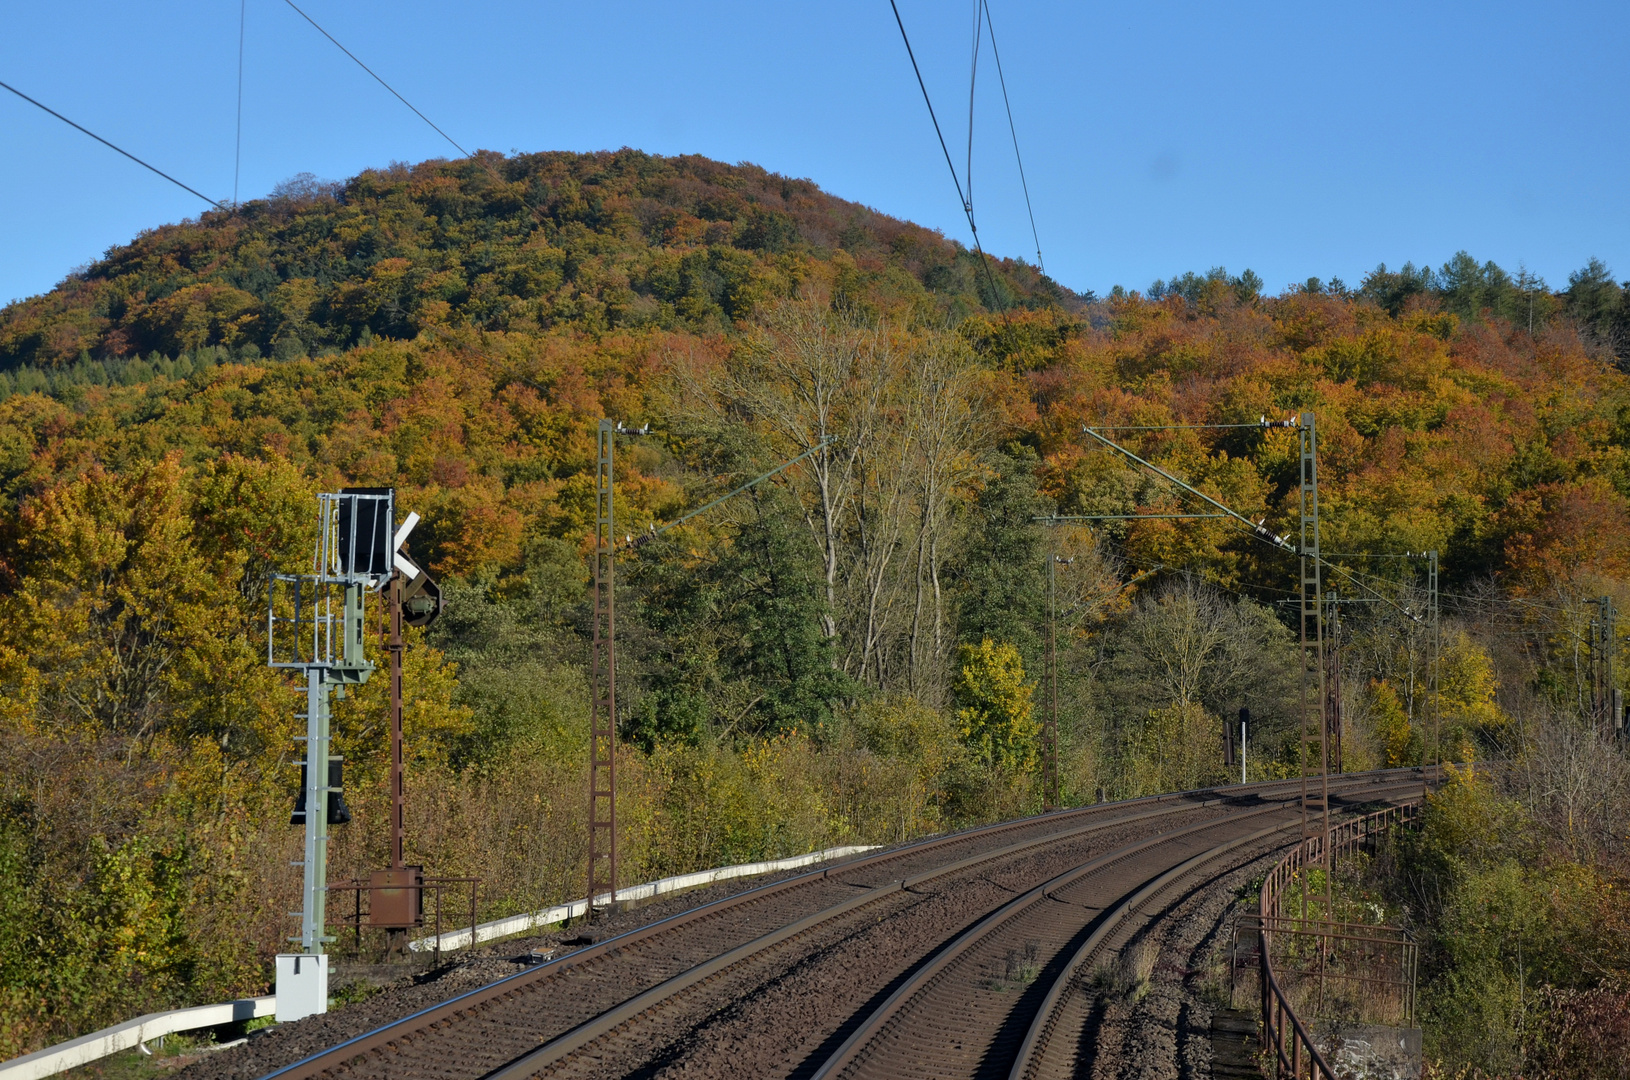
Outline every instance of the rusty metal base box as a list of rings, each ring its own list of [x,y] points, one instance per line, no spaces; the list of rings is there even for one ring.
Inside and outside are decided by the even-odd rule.
[[[371,871],[369,879],[369,910],[368,921],[370,926],[391,929],[411,928],[423,926],[423,866],[409,866],[404,868]]]

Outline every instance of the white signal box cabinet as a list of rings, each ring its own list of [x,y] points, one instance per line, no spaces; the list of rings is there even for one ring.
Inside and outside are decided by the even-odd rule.
[[[298,1020],[310,1015],[326,1013],[328,994],[328,956],[321,954],[277,954],[276,959],[276,1020],[280,1023]]]

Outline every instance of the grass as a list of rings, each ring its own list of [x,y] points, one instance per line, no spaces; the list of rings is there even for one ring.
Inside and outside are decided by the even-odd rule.
[[[1158,958],[1158,948],[1152,940],[1142,938],[1122,950],[1113,963],[1101,965],[1095,970],[1089,985],[1104,998],[1135,1004],[1147,995],[1153,970]]]
[[[176,1033],[151,1042],[148,1047],[152,1054],[144,1054],[140,1049],[130,1049],[58,1075],[73,1080],[142,1080],[171,1075],[178,1069],[196,1059],[197,1052],[217,1045],[213,1030],[196,1034]]]
[[[1020,989],[1034,981],[1040,973],[1039,942],[1027,941],[1022,949],[1009,949],[1005,955],[1002,976],[985,978],[980,984],[986,988],[998,992],[1005,992],[1010,989]]]

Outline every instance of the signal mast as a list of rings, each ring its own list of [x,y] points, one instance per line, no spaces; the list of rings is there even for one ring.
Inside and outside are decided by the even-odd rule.
[[[401,865],[401,660],[400,635],[405,579],[422,609],[429,602],[429,619],[440,609],[440,593],[402,551],[417,514],[396,530],[393,488],[356,488],[318,495],[317,532],[309,574],[270,574],[267,616],[267,662],[273,668],[300,673],[304,680],[305,727],[301,790],[290,821],[305,828],[300,934],[289,939],[300,951],[277,956],[277,1017],[280,1022],[327,1011],[327,966],[324,945],[335,939],[325,934],[329,827],[351,820],[343,798],[343,760],[331,752],[332,700],[371,678],[376,665],[365,657],[366,596],[390,588],[393,612],[392,663],[393,866]]]

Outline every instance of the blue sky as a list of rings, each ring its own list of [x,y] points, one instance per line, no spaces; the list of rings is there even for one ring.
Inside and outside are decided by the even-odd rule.
[[[1461,248],[1515,270],[1520,263],[1557,285],[1593,255],[1630,277],[1630,3],[1373,2],[1341,5],[1156,2],[1119,6],[990,0],[1048,271],[1074,290],[1138,287],[1192,268],[1255,269],[1275,291],[1311,275],[1357,280],[1380,261],[1440,264]],[[966,241],[967,230],[887,1],[527,4],[508,0],[298,0],[307,11],[465,147],[523,151],[628,147],[757,163]],[[0,78],[216,198],[231,198],[240,0],[58,0],[50,5],[4,0]],[[241,197],[257,197],[296,172],[341,179],[365,167],[455,152],[279,0],[247,0]],[[147,228],[196,214],[202,204],[9,94],[0,95],[0,301],[48,290],[69,270]],[[982,239],[993,253],[1034,257],[991,54],[982,57],[974,121],[974,201]],[[898,1],[960,170],[966,147],[973,2]]]

